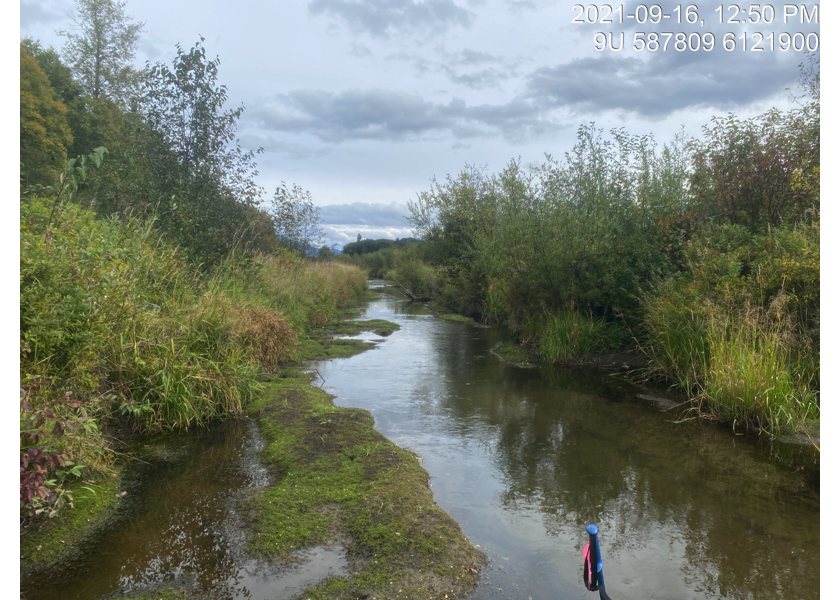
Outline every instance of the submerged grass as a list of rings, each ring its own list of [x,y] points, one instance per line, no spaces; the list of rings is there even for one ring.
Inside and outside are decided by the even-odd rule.
[[[517,365],[526,365],[530,362],[532,358],[527,350],[522,346],[512,342],[504,342],[495,347],[493,351],[494,353],[507,362]]]
[[[478,571],[486,559],[464,536],[455,522],[435,504],[428,486],[428,476],[414,454],[396,446],[373,429],[373,418],[365,410],[336,407],[327,393],[310,385],[310,375],[288,370],[268,385],[268,395],[251,406],[249,412],[257,417],[268,444],[261,457],[273,471],[276,481],[249,506],[254,533],[249,546],[252,552],[265,557],[294,562],[294,551],[338,539],[344,541],[353,576],[332,578],[302,595],[307,598],[412,597],[463,597],[476,587]]]

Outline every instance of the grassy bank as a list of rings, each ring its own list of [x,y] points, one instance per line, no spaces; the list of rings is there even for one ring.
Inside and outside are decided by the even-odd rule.
[[[250,406],[248,411],[259,419],[261,431],[269,442],[261,457],[273,472],[274,483],[249,505],[254,534],[249,548],[258,555],[285,561],[294,560],[295,551],[315,545],[339,541],[345,546],[352,575],[345,577],[333,577],[300,596],[306,598],[426,598],[463,597],[474,588],[484,557],[464,536],[455,522],[435,504],[428,486],[428,477],[415,455],[394,445],[373,429],[373,417],[364,410],[335,407],[329,394],[311,385],[309,374],[285,370],[267,385],[267,395]]]
[[[107,479],[112,472],[114,441],[126,436],[199,426],[219,418],[243,413],[244,407],[264,393],[259,375],[279,364],[290,364],[310,356],[309,329],[326,323],[364,292],[366,277],[361,270],[345,265],[314,262],[289,254],[234,257],[208,271],[185,261],[178,250],[156,234],[150,222],[97,219],[93,213],[71,203],[59,204],[52,198],[31,197],[21,202],[20,246],[21,525],[35,525],[83,497],[73,492],[72,482],[83,479],[97,482]]]
[[[281,561],[294,561],[294,551],[329,541],[345,545],[353,575],[332,578],[306,594],[307,598],[386,597],[460,597],[474,589],[484,556],[466,540],[455,522],[434,503],[426,474],[415,455],[399,448],[376,432],[368,412],[334,407],[329,395],[311,385],[309,375],[290,367],[310,359],[349,356],[372,347],[370,342],[339,338],[366,331],[385,337],[400,327],[384,320],[352,321],[335,319],[365,293],[364,272],[344,264],[314,262],[290,255],[235,257],[207,273],[192,267],[146,223],[102,220],[76,205],[55,207],[51,199],[33,198],[21,205],[21,435],[22,479],[33,496],[22,508],[21,572],[40,572],[69,558],[116,511],[120,496],[114,453],[120,438],[204,425],[211,420],[246,413],[256,416],[268,445],[262,457],[273,473],[274,483],[248,506],[252,553]]]

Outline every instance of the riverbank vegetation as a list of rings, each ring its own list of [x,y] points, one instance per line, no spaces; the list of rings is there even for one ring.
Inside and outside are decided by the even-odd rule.
[[[618,129],[606,133],[591,124],[579,128],[576,145],[561,158],[547,156],[544,164],[526,167],[514,159],[498,174],[473,166],[433,184],[410,205],[410,219],[423,241],[406,247],[375,248],[343,260],[367,267],[370,273],[391,277],[418,298],[432,297],[463,315],[511,328],[520,342],[549,362],[580,363],[591,357],[629,350],[644,354],[651,366],[636,375],[661,379],[688,392],[703,414],[773,432],[792,431],[819,417],[819,351],[820,115],[818,62],[802,69],[805,93],[787,113],[775,109],[748,120],[729,116],[712,120],[699,139],[689,139],[682,131],[665,144]]]
[[[315,261],[311,256],[321,241],[318,212],[310,195],[298,186],[282,184],[263,209],[263,190],[255,183],[257,151],[240,148],[235,129],[244,107],[227,108],[227,89],[217,81],[220,59],[206,57],[202,38],[190,48],[176,47],[171,64],[159,63],[135,71],[132,60],[142,27],[124,14],[124,3],[107,0],[78,0],[79,29],[69,34],[63,55],[28,38],[20,43],[20,394],[20,493],[22,525],[36,523],[90,494],[114,469],[114,452],[123,438],[205,425],[211,420],[243,413],[244,407],[265,392],[259,378],[279,364],[292,364],[311,355],[310,330],[332,320],[365,290],[366,275],[356,267]]]
[[[353,563],[353,574],[332,577],[306,595],[313,598],[343,598],[371,593],[407,597],[461,597],[473,590],[484,558],[433,500],[425,472],[414,455],[399,448],[376,432],[368,412],[335,407],[326,393],[312,387],[309,376],[290,367],[312,359],[350,356],[373,347],[374,342],[339,337],[367,332],[386,337],[400,327],[384,320],[344,321],[353,304],[364,297],[367,277],[364,269],[314,256],[321,241],[319,212],[309,193],[296,185],[280,184],[264,210],[255,177],[255,152],[241,149],[234,136],[241,109],[226,109],[227,91],[216,82],[219,60],[207,58],[201,41],[187,51],[178,45],[173,65],[156,64],[134,73],[129,59],[141,27],[126,20],[119,1],[79,0],[82,30],[69,36],[70,60],[30,39],[21,43],[20,323],[20,454],[21,574],[50,572],[83,550],[95,533],[122,515],[122,470],[131,467],[122,455],[134,437],[209,425],[211,421],[244,414],[255,415],[269,444],[263,456],[275,482],[252,502],[249,535],[253,554],[293,563],[292,552],[326,541],[344,544]],[[154,594],[162,599],[186,597],[175,588]],[[102,47],[118,48],[118,56],[92,56]],[[89,65],[106,57],[109,68],[95,71]]]
[[[212,419],[242,413],[243,407],[263,393],[258,377],[267,370],[299,360],[311,326],[324,324],[365,289],[365,274],[353,267],[312,262],[293,254],[255,255],[241,259],[235,255],[204,273],[188,262],[148,222],[97,219],[91,211],[70,203],[53,212],[54,200],[32,197],[21,204],[21,309],[22,469],[53,468],[58,476],[33,481],[27,510],[57,509],[62,477],[70,463],[104,471],[112,460],[105,440],[124,431],[144,433],[203,425]],[[32,457],[47,456],[48,465],[39,465]]]

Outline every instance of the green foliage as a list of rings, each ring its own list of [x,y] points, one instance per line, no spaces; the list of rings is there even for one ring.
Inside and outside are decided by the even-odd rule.
[[[819,413],[819,223],[813,222],[791,227],[770,228],[765,235],[753,235],[744,225],[715,225],[704,228],[686,245],[687,271],[666,278],[653,293],[646,296],[643,304],[645,347],[660,374],[702,398],[707,409],[723,418],[748,423],[773,431],[792,428]]]
[[[711,125],[704,127],[704,139],[698,143],[693,159],[694,167],[691,184],[692,192],[699,198],[702,215],[712,219],[723,219],[746,227],[753,233],[760,233],[769,225],[792,224],[805,219],[809,211],[819,208],[819,177],[820,155],[819,110],[810,104],[801,109],[784,113],[775,109],[753,119],[740,120],[731,115],[723,119],[713,119]]]
[[[422,254],[441,269],[448,302],[465,314],[480,313],[493,322],[504,323],[517,330],[534,315],[571,306],[583,307],[599,315],[615,316],[636,309],[640,282],[667,268],[678,228],[689,203],[685,189],[687,178],[686,141],[679,136],[659,153],[650,137],[631,136],[620,130],[613,131],[610,140],[592,126],[579,129],[577,146],[560,162],[549,157],[542,167],[525,169],[515,160],[494,177],[471,167],[442,185],[436,184],[410,205],[414,225],[424,237]],[[675,218],[667,223],[661,216],[666,214]]]
[[[290,249],[303,255],[314,254],[319,245],[323,243],[323,233],[321,226],[320,208],[315,206],[310,193],[294,183],[290,189],[286,186],[285,182],[281,182],[281,186],[277,187],[271,201],[269,213],[278,236],[284,245]]]
[[[769,431],[791,430],[805,420],[819,417],[819,405],[814,391],[810,388],[812,374],[803,379],[802,359],[796,359],[778,330],[754,327],[749,321],[733,320],[723,326],[712,323],[709,332],[709,357],[703,373],[702,397],[708,409],[725,420],[752,424]]]
[[[614,323],[610,323],[606,319],[583,315],[579,312],[564,310],[553,315],[548,314],[530,324],[526,329],[533,332],[533,337],[538,340],[539,352],[543,359],[549,362],[573,362],[597,354],[601,354],[620,350],[622,341],[621,329]]]
[[[85,94],[96,100],[102,98],[127,102],[136,90],[138,76],[132,65],[139,35],[143,29],[143,23],[133,23],[125,13],[125,0],[76,0],[77,13],[75,21],[80,30],[76,33],[62,30],[57,33],[67,38],[64,54]]]
[[[21,42],[29,54],[33,56],[47,76],[57,97],[67,108],[66,118],[72,137],[72,143],[68,148],[67,155],[74,156],[87,154],[95,147],[107,144],[105,140],[91,138],[92,124],[90,106],[80,85],[73,79],[71,69],[62,62],[57,52],[52,48],[45,49],[36,41],[26,37]]]
[[[363,255],[376,252],[405,246],[408,244],[413,244],[418,242],[418,240],[411,238],[398,239],[394,240],[386,239],[375,239],[377,240],[364,239],[346,244],[343,248],[342,253],[349,256],[358,255]]]
[[[775,110],[745,122],[732,116],[711,123],[701,140],[688,141],[682,133],[660,148],[650,136],[633,136],[619,128],[606,136],[592,125],[579,128],[576,146],[559,161],[549,156],[542,166],[526,168],[514,160],[496,175],[471,167],[420,194],[410,206],[411,221],[423,239],[413,253],[381,250],[364,256],[371,273],[405,271],[403,278],[429,282],[428,292],[458,312],[511,328],[520,340],[537,346],[546,361],[574,361],[593,354],[621,350],[634,338],[654,362],[656,373],[704,400],[706,407],[723,406],[706,399],[711,393],[733,408],[714,409],[721,417],[746,421],[768,429],[790,428],[818,412],[819,284],[819,66],[807,79],[806,102],[786,113]],[[730,392],[721,381],[745,381],[756,379]],[[740,331],[749,331],[757,346],[746,345]]]
[[[170,67],[161,63],[147,66],[144,76],[144,91],[141,101],[142,114],[150,131],[149,147],[146,152],[157,193],[153,199],[159,217],[157,225],[190,254],[194,261],[210,265],[218,263],[248,234],[252,224],[260,230],[260,244],[265,246],[264,218],[250,210],[256,207],[263,190],[255,183],[256,169],[254,158],[260,151],[244,151],[236,141],[236,124],[244,108],[225,109],[228,96],[226,87],[217,83],[219,59],[207,60],[202,40],[185,52],[178,44],[176,57]]]
[[[67,121],[67,107],[58,98],[47,76],[22,42],[20,52],[20,159],[22,165],[21,180],[24,185],[49,185],[54,182],[65,162],[67,149],[72,144],[72,137]]]
[[[152,221],[98,219],[94,213],[64,199],[80,175],[74,159],[66,176],[67,187],[54,199],[33,196],[21,202],[20,297],[21,386],[26,392],[26,414],[37,416],[21,420],[22,452],[29,452],[21,476],[29,491],[28,506],[37,495],[54,509],[61,498],[60,478],[74,475],[81,463],[101,469],[109,462],[101,437],[104,428],[117,423],[145,432],[204,425],[212,419],[239,413],[261,390],[257,375],[280,362],[290,362],[299,356],[298,338],[309,326],[323,324],[365,288],[364,273],[348,265],[309,262],[293,256],[259,256],[247,263],[230,258],[208,277],[200,277],[173,247],[153,231]],[[38,420],[46,407],[53,407],[44,422]],[[101,153],[77,162],[101,161]],[[69,394],[70,400],[56,403]]]
[[[436,295],[437,289],[437,277],[435,269],[421,261],[413,247],[409,247],[404,250],[396,252],[391,255],[390,265],[385,277],[394,279],[402,286],[410,291],[416,299],[430,299]]]

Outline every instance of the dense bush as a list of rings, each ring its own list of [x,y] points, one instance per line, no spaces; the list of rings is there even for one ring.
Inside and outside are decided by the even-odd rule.
[[[435,296],[461,313],[510,327],[523,343],[533,344],[547,361],[568,361],[621,348],[643,350],[653,361],[651,374],[679,384],[715,415],[772,430],[790,429],[819,414],[819,79],[800,108],[784,113],[774,110],[750,120],[715,119],[698,141],[679,135],[661,148],[649,136],[632,136],[619,128],[606,136],[592,125],[579,128],[577,145],[559,161],[549,157],[542,166],[526,168],[514,160],[498,175],[470,167],[423,192],[410,206],[412,222],[424,240],[413,252],[381,251],[368,261],[382,271],[424,261]]]

